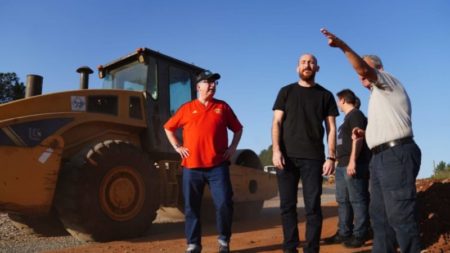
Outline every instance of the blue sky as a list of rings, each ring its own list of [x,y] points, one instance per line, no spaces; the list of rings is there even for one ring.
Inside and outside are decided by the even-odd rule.
[[[298,56],[306,52],[316,54],[321,68],[315,80],[334,93],[346,88],[352,88],[361,99],[363,112],[367,112],[368,92],[360,84],[355,73],[339,50],[328,47],[327,42],[320,32],[320,28],[326,27],[346,41],[360,54],[377,54],[382,58],[386,70],[402,81],[410,96],[413,108],[413,126],[416,140],[423,152],[420,178],[431,176],[434,162],[444,161],[450,163],[449,143],[450,139],[450,79],[449,75],[450,57],[450,0],[371,1],[351,0],[336,1],[318,0],[266,1],[246,0],[211,1],[135,0],[122,1],[44,0],[40,1],[0,0],[0,22],[1,26],[0,53],[0,72],[16,72],[23,82],[28,74],[38,74],[44,77],[44,93],[75,89],[79,87],[79,77],[75,70],[84,64],[95,70],[98,65],[107,63],[140,47],[147,47],[194,64],[220,73],[222,77],[216,96],[227,101],[233,108],[245,127],[240,148],[251,148],[258,153],[270,145],[271,109],[279,88],[298,79],[295,69]],[[98,88],[102,83],[94,74],[91,78],[91,87]],[[342,115],[337,120],[339,125],[342,121]]]

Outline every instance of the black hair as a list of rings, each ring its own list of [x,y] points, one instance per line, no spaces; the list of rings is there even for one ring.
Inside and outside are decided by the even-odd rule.
[[[357,100],[360,100],[356,96],[353,91],[352,91],[349,89],[346,89],[342,90],[336,94],[340,100],[341,99],[343,98],[346,103],[349,103],[355,106],[357,105]],[[359,101],[359,105],[360,105],[360,101]]]

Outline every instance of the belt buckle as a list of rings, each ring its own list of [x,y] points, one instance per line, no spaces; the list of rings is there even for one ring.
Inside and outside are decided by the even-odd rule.
[[[396,146],[400,143],[398,141],[394,140],[387,143],[388,148],[391,148]]]

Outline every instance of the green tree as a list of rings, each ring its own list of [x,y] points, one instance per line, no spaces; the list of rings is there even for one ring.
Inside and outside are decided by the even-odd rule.
[[[0,73],[0,103],[5,103],[14,100],[22,98],[25,96],[25,87],[23,83],[19,81],[19,77],[17,77],[16,73],[12,72],[7,72],[9,73]]]
[[[445,171],[448,166],[444,161],[440,161],[436,167],[435,165],[434,172],[435,174],[442,171]]]
[[[263,166],[270,165],[272,165],[272,145],[271,145],[266,149],[262,150],[259,155],[259,157]]]
[[[432,177],[433,178],[439,179],[446,178],[450,178],[450,164],[445,163],[444,161],[440,161],[435,167],[434,165],[434,173]]]

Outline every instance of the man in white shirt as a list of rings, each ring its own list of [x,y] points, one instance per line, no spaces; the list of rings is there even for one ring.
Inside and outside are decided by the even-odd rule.
[[[420,168],[421,158],[421,151],[414,141],[411,120],[411,104],[408,96],[402,84],[390,74],[384,71],[381,60],[377,56],[369,55],[361,57],[343,41],[325,29],[320,30],[328,39],[328,44],[332,47],[336,47],[341,49],[359,76],[363,85],[371,91],[368,109],[368,123],[365,135],[367,143],[373,154],[370,164],[370,186],[371,192],[370,213],[374,235],[373,252],[396,252],[396,241],[402,253],[411,252],[421,252],[421,247],[417,214],[415,181]],[[360,129],[353,129],[354,137],[358,138],[365,132]]]

